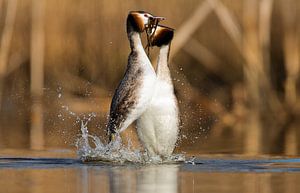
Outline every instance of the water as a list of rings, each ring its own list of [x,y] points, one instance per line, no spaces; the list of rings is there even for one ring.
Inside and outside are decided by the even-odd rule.
[[[181,154],[177,154],[171,155],[166,158],[161,158],[160,156],[150,157],[148,155],[145,151],[138,149],[133,149],[131,144],[131,140],[129,138],[126,145],[123,143],[121,138],[118,134],[113,142],[109,143],[102,142],[100,138],[97,136],[89,134],[88,125],[91,120],[96,117],[97,114],[91,113],[86,116],[81,117],[75,113],[69,110],[68,106],[62,106],[65,111],[70,115],[76,117],[76,122],[80,122],[81,124],[80,130],[81,132],[76,142],[77,153],[81,160],[85,162],[97,161],[113,163],[123,163],[127,162],[134,163],[146,164],[155,163],[157,164],[162,163],[171,163],[182,162],[186,161],[185,156]]]
[[[130,140],[128,142],[127,146],[123,144],[121,139],[119,136],[114,142],[109,144],[102,142],[100,138],[95,135],[89,134],[88,128],[88,124],[92,121],[93,118],[97,118],[95,113],[90,113],[86,115],[84,114],[77,114],[69,109],[69,107],[63,104],[61,104],[62,109],[67,115],[76,119],[76,123],[81,123],[80,130],[81,132],[78,137],[75,144],[77,148],[77,153],[80,159],[85,162],[98,161],[116,163],[132,162],[133,163],[142,163],[146,162],[145,156],[146,155],[139,150],[135,150],[131,149]],[[62,121],[64,121],[62,114],[58,114]],[[61,98],[61,93],[60,91],[58,97]]]
[[[193,161],[189,162],[173,164],[162,164],[112,163],[96,162],[84,163],[73,154],[68,151],[42,151],[36,152],[32,151],[20,152],[13,150],[6,152],[2,150],[0,160],[0,192],[10,193],[19,192],[40,192],[75,193],[100,192],[109,193],[162,192],[166,193],[201,192],[235,193],[246,192],[284,192],[288,193],[299,192],[300,188],[299,180],[300,174],[300,158],[278,157],[263,157],[247,158],[245,157],[224,155],[212,156],[197,155]]]
[[[103,143],[99,137],[89,134],[87,125],[91,118],[85,120],[81,120],[81,135],[78,139],[76,143],[77,151],[80,158],[85,162],[95,161],[99,161],[112,163],[124,163],[126,162],[138,164],[149,164],[153,163],[157,164],[162,163],[171,163],[182,162],[186,161],[184,155],[179,154],[175,155],[172,155],[168,157],[163,159],[159,156],[153,157],[149,157],[147,153],[138,149],[131,149],[131,142],[129,138],[127,145],[124,145],[120,137],[117,136],[116,140],[108,144]]]
[[[291,193],[300,191],[300,158],[294,157],[274,157],[270,156],[252,157],[247,157],[239,155],[206,155],[194,153],[193,155],[174,155],[165,161],[154,158],[150,158],[142,151],[131,148],[130,141],[123,143],[119,137],[113,144],[107,144],[98,137],[88,132],[88,123],[95,117],[94,113],[82,117],[68,110],[67,106],[63,106],[70,116],[76,117],[76,122],[81,123],[80,132],[77,142],[77,149],[65,149],[37,151],[27,150],[10,150],[4,149],[0,150],[0,193],[39,192],[48,193],[88,193],[92,192],[117,193],[151,193],[155,192],[172,193],[184,193],[205,192],[220,193],[261,192],[265,193],[274,192]]]

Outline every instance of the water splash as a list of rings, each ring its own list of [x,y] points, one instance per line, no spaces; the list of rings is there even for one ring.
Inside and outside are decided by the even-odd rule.
[[[120,137],[117,137],[115,141],[109,144],[105,144],[101,141],[99,137],[92,135],[88,134],[88,129],[87,127],[88,121],[81,121],[81,131],[82,133],[79,139],[77,140],[76,145],[78,149],[78,154],[83,161],[86,162],[92,161],[113,162],[123,163],[126,162],[131,162],[142,163],[142,156],[140,151],[136,150],[132,150],[130,146],[126,147],[123,145]]]
[[[120,136],[117,136],[115,141],[107,144],[102,142],[100,138],[96,136],[89,134],[88,129],[88,124],[91,119],[86,120],[81,120],[81,136],[77,139],[76,146],[78,151],[77,152],[79,156],[83,162],[100,162],[123,163],[128,163],[151,164],[170,163],[185,162],[185,156],[181,154],[172,155],[168,157],[163,159],[159,156],[149,157],[147,153],[138,149],[133,149],[131,145],[131,141],[129,138],[127,145],[123,144]]]
[[[57,116],[62,122],[66,119],[75,119],[73,126],[80,124],[80,130],[81,132],[76,140],[75,144],[77,148],[77,153],[80,158],[83,162],[91,162],[89,161],[98,162],[125,163],[125,162],[145,164],[152,163],[150,164],[171,163],[184,162],[185,158],[183,154],[172,155],[168,157],[163,159],[159,156],[149,157],[147,153],[139,149],[133,149],[131,144],[132,144],[130,139],[128,139],[127,144],[123,143],[120,136],[117,136],[115,141],[108,144],[103,141],[97,136],[90,134],[88,130],[88,124],[96,117],[96,113],[82,114],[78,114],[74,112],[66,105],[60,100],[61,110]],[[57,90],[57,95],[58,99],[63,99],[62,90],[60,86]]]

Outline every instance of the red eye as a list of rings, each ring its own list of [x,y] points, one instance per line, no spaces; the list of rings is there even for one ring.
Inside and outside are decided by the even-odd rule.
[[[150,17],[146,14],[144,14],[145,17]]]

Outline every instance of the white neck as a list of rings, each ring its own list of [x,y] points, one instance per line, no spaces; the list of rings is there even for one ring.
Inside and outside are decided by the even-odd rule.
[[[158,58],[157,70],[156,71],[158,78],[168,81],[171,81],[171,78],[169,69],[168,65],[169,49],[170,46],[168,45],[163,45],[160,49],[160,50]]]
[[[134,51],[144,50],[143,47],[140,35],[138,32],[132,32],[131,34],[130,32],[129,38],[131,50]]]
[[[158,58],[157,65],[156,73],[158,77],[163,78],[167,75],[168,76],[169,76],[169,72],[168,61],[170,46],[168,45],[162,45],[164,46],[160,47]]]
[[[163,45],[160,49],[158,59],[158,65],[161,65],[159,66],[164,65],[164,66],[168,65],[168,61],[169,49],[169,45]]]
[[[131,32],[128,36],[132,53],[137,53],[128,57],[136,57],[132,60],[136,62],[132,62],[129,64],[134,65],[143,66],[144,70],[146,70],[152,74],[152,73],[154,74],[155,72],[149,59],[143,47],[142,41],[139,33],[137,32]]]

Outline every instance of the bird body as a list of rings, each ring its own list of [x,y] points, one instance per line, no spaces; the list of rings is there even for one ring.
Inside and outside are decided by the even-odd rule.
[[[168,59],[170,47],[170,42],[173,36],[173,31],[171,30],[166,37],[161,37],[165,39],[156,43],[160,48],[159,56],[156,73],[157,75],[154,93],[151,102],[146,110],[142,115],[137,121],[138,135],[147,152],[151,156],[162,156],[166,157],[172,154],[178,137],[179,129],[179,114],[178,105],[176,97],[174,93],[174,89],[168,64]],[[161,32],[160,31],[161,26],[157,28],[157,38],[159,38]],[[162,41],[166,41],[162,45],[158,43]],[[171,28],[166,28],[169,30]]]
[[[118,126],[118,132],[122,132],[145,111],[151,100],[155,86],[156,75],[154,70],[142,46],[139,46],[140,42],[137,41],[135,48],[130,54],[128,60],[128,66],[124,77],[118,87],[113,98],[111,108],[111,119],[117,122],[112,125]]]
[[[107,126],[107,130],[110,140],[111,141],[115,134],[123,131],[145,111],[151,101],[156,80],[156,74],[146,53],[143,47],[140,35],[145,29],[145,25],[150,22],[148,21],[154,18],[151,14],[144,12],[130,12],[127,18],[127,35],[130,43],[131,53],[129,54],[127,68],[124,76],[117,88],[113,97],[110,109],[109,120]]]
[[[110,142],[114,138],[115,134],[123,131],[132,123],[137,119],[137,129],[139,138],[147,151],[149,156],[156,156],[167,157],[172,154],[177,140],[179,129],[179,114],[177,100],[174,93],[174,89],[168,65],[168,60],[170,48],[170,44],[173,37],[173,29],[161,26],[157,26],[158,20],[161,20],[161,17],[155,17],[150,14],[143,12],[130,12],[127,18],[127,33],[130,44],[131,51],[129,55],[127,67],[124,77],[117,88],[113,97],[110,109],[109,120],[107,127]],[[143,47],[140,35],[145,30],[151,33],[151,45],[160,47],[158,63],[156,73],[153,68],[149,59]],[[150,29],[145,27],[150,25]],[[154,22],[155,28],[152,27]]]

